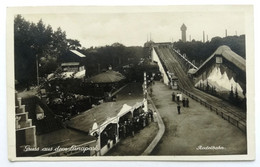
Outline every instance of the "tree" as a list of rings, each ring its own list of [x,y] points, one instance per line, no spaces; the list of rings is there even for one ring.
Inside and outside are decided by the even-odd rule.
[[[71,50],[77,50],[80,46],[81,48],[81,45],[79,41],[78,40],[68,39],[67,38],[68,45],[68,49]]]
[[[15,78],[21,85],[26,86],[33,85],[36,81],[36,62],[38,62],[39,70],[39,76],[44,77],[45,75],[55,71],[57,68],[59,63],[58,61],[60,56],[62,55],[70,49],[74,48],[75,49],[81,46],[79,40],[67,39],[66,36],[66,32],[61,30],[59,27],[55,32],[50,25],[46,26],[41,19],[36,24],[26,21],[21,15],[17,15],[14,20],[14,32],[15,68]]]
[[[200,62],[200,61],[204,62],[208,57],[212,55],[217,48],[222,45],[226,45],[230,47],[233,51],[239,55],[244,58],[246,58],[245,47],[245,35],[240,35],[242,36],[230,36],[222,38],[220,37],[216,37],[212,38],[210,42],[202,43],[204,42],[192,40],[191,42],[187,42],[179,41],[174,43],[174,46],[182,52],[180,53],[185,53],[190,60],[195,60],[196,62]],[[201,64],[196,64],[197,66]]]
[[[33,53],[32,47],[33,43],[32,38],[30,31],[31,27],[31,24],[24,19],[21,15],[17,15],[14,20],[14,39],[15,69],[15,79],[21,84],[25,86],[27,86],[33,82],[36,81],[36,77],[35,66],[36,68],[35,62],[36,58]]]

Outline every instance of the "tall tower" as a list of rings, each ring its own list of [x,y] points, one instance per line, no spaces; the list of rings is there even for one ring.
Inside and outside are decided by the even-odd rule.
[[[185,42],[186,42],[186,32],[187,28],[184,23],[181,27],[182,35],[182,41]]]

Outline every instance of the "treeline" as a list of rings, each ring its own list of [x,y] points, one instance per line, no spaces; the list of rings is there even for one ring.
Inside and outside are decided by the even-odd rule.
[[[46,77],[46,75],[56,71],[62,61],[62,55],[72,49],[77,50],[86,55],[86,71],[87,77],[89,77],[103,71],[111,66],[115,69],[119,69],[123,66],[128,65],[137,64],[144,55],[143,47],[135,46],[131,47],[127,47],[119,43],[115,43],[111,45],[100,47],[81,48],[81,43],[77,40],[66,38],[66,32],[59,28],[54,31],[50,25],[45,25],[42,20],[35,24],[24,19],[21,15],[17,15],[14,19],[14,35],[15,67],[15,79],[19,86],[24,87],[30,86],[36,84],[37,78],[36,62],[38,62],[39,72],[39,77]]]
[[[122,66],[137,64],[143,56],[144,55],[143,51],[143,47],[135,46],[127,47],[119,43],[113,43],[115,44],[98,47],[91,47],[87,49],[85,48],[84,48],[79,51],[87,56],[86,63],[87,77],[89,77],[98,73],[104,71],[108,69],[108,66],[112,66],[113,69],[117,70],[121,69]]]
[[[219,37],[215,37],[211,39],[212,40],[204,43],[200,41],[196,41],[194,40],[190,42],[185,42],[179,41],[174,43],[174,46],[179,49],[182,54],[185,53],[189,60],[193,61],[194,60],[195,60],[195,64],[199,66],[201,63],[205,61],[208,57],[212,55],[218,47],[222,45],[226,45],[230,47],[232,51],[233,51],[239,55],[244,58],[246,58],[245,41],[245,35],[242,35],[238,36],[228,36],[223,38]]]
[[[20,85],[27,86],[31,85],[36,83],[36,59],[38,59],[39,71],[39,76],[43,76],[56,70],[57,66],[58,68],[59,57],[70,49],[75,49],[81,46],[78,40],[75,40],[66,38],[66,32],[59,28],[55,32],[50,25],[45,25],[41,19],[37,24],[25,20],[21,15],[17,15],[14,20],[14,42],[15,64],[15,79]]]

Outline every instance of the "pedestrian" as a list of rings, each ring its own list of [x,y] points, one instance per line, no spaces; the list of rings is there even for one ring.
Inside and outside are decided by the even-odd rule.
[[[178,109],[178,114],[180,114],[180,109],[181,107],[178,102],[177,111]]]
[[[183,100],[182,95],[182,93],[179,93],[179,101],[182,101]]]
[[[179,93],[177,93],[176,98],[177,98],[177,102],[179,102],[180,98]]]
[[[143,120],[142,124],[143,123],[142,127],[144,128],[146,125],[146,118],[144,114],[143,115],[142,120]]]
[[[150,114],[152,115],[150,115],[151,117],[151,121],[154,122],[153,112],[152,110]]]
[[[175,93],[173,91],[172,96],[172,101],[175,101]]]
[[[187,97],[186,102],[186,107],[189,107],[189,101]]]
[[[127,129],[126,124],[127,123],[123,124],[123,137],[126,138],[127,134]]]
[[[146,126],[149,125],[149,121],[148,114],[145,115]]]
[[[133,138],[135,133],[134,131],[134,127],[132,122],[133,121],[129,122],[129,129],[132,136]]]
[[[123,126],[120,122],[119,127],[119,138],[122,138],[124,136],[123,133]]]
[[[141,128],[141,124],[140,126],[141,122],[140,124],[141,120],[140,122],[140,116],[137,116],[136,124],[137,128],[137,130],[138,132]]]
[[[182,103],[183,103],[183,107],[185,107],[186,103],[185,98],[183,98]]]

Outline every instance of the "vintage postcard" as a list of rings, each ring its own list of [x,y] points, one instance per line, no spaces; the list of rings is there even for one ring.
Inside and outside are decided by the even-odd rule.
[[[254,77],[254,63],[253,6],[247,5],[198,5],[196,6],[137,6],[55,7],[11,7],[7,9],[7,69],[8,133],[9,161],[42,160],[46,161],[65,160],[154,160],[181,161],[249,160],[255,159]]]

